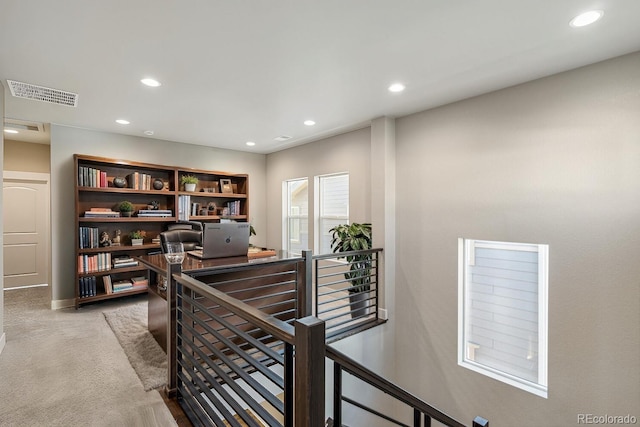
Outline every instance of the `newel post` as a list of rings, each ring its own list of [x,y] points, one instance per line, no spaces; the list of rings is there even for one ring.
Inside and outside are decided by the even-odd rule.
[[[175,397],[177,388],[177,320],[176,297],[176,287],[177,283],[173,277],[174,274],[181,274],[181,263],[175,263],[173,264],[167,263],[167,288],[166,292],[167,298],[167,343],[166,343],[168,367],[168,375],[166,388],[166,392],[169,397]]]
[[[489,427],[489,421],[477,415],[473,421],[472,427]]]
[[[317,318],[310,316],[295,321],[295,426],[324,427],[325,403],[325,322]]]

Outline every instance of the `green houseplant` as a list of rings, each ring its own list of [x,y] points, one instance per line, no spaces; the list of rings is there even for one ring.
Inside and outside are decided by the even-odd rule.
[[[128,201],[123,201],[118,204],[117,209],[117,210],[121,212],[121,215],[125,217],[131,217],[134,210],[134,207],[132,203]]]
[[[180,179],[181,184],[185,187],[185,191],[195,191],[195,187],[198,182],[198,178],[194,175],[189,174],[185,175],[182,175]]]
[[[145,235],[146,237],[146,232],[142,230],[135,230],[129,233],[130,240],[131,238],[132,245],[142,245],[144,240]]]
[[[338,225],[328,230],[332,237],[331,246],[334,253],[338,253],[371,249],[372,241],[372,229],[370,223],[352,223],[351,225],[347,224]],[[360,255],[349,255],[345,257],[350,266],[350,271],[345,274],[345,278],[351,282],[352,286],[350,292],[354,293],[369,290],[371,262],[372,258],[370,254],[362,254]]]
[[[349,264],[349,271],[345,272],[344,277],[352,284],[349,289],[351,308],[351,313],[353,318],[358,317],[367,313],[366,309],[371,280],[372,254],[357,254],[344,256]],[[331,245],[333,253],[341,253],[355,251],[366,250],[372,248],[372,228],[370,223],[353,223],[337,225],[329,230],[332,237]]]

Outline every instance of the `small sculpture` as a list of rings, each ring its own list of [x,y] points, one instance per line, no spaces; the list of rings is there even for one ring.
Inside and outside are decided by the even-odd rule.
[[[121,229],[120,231],[119,229],[115,231],[115,236],[112,241],[111,244],[113,246],[120,246],[121,242]]]
[[[101,247],[105,247],[110,246],[112,242],[111,241],[109,238],[109,234],[105,231],[106,232],[102,232],[100,237],[99,244]]]

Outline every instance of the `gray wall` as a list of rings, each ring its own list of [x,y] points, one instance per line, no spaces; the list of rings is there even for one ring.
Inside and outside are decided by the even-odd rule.
[[[4,322],[4,305],[3,262],[0,265],[0,351],[1,353],[5,343]],[[2,129],[4,129],[4,86],[0,82],[0,124],[2,124]],[[3,260],[3,213],[0,209],[0,260]],[[3,155],[4,149],[4,134],[3,130],[0,134],[0,166],[3,166],[4,159]],[[0,192],[0,206],[2,206],[2,198],[3,196]]]
[[[267,194],[268,198],[267,215],[269,232],[267,246],[274,248],[282,248],[283,205],[282,188],[283,181],[298,178],[309,177],[309,208],[310,218],[313,218],[314,206],[313,196],[315,189],[314,176],[342,172],[349,172],[350,200],[350,222],[363,222],[371,220],[370,207],[371,203],[370,174],[370,127],[362,129],[267,155]],[[314,244],[312,227],[313,221],[309,220],[310,250]]]
[[[417,395],[467,423],[477,414],[489,418],[492,426],[555,426],[576,425],[578,413],[640,416],[640,356],[640,114],[640,53],[636,53],[396,120],[397,164],[396,364],[398,380]],[[549,306],[549,390],[547,400],[457,366],[457,241],[458,237],[550,244]]]
[[[51,164],[52,278],[52,307],[57,308],[68,305],[74,296],[74,271],[75,259],[74,182],[73,153],[84,154],[152,163],[249,174],[249,199],[250,219],[259,230],[266,230],[266,195],[265,190],[266,160],[265,155],[226,150],[180,143],[92,131],[56,125],[51,126]],[[264,246],[266,234],[255,236],[254,244]]]

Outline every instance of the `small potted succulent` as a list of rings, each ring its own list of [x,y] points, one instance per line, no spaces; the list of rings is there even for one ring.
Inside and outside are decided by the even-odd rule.
[[[121,216],[126,217],[130,217],[133,215],[134,207],[132,203],[128,201],[123,201],[118,204],[117,209],[121,214]]]
[[[146,236],[146,232],[142,230],[136,230],[129,233],[129,236],[131,240],[133,246],[142,245],[144,241],[144,237]]]
[[[194,192],[196,188],[196,184],[198,183],[198,179],[195,175],[191,175],[190,174],[186,175],[182,175],[180,180],[181,184],[185,186],[184,187],[185,191]]]

